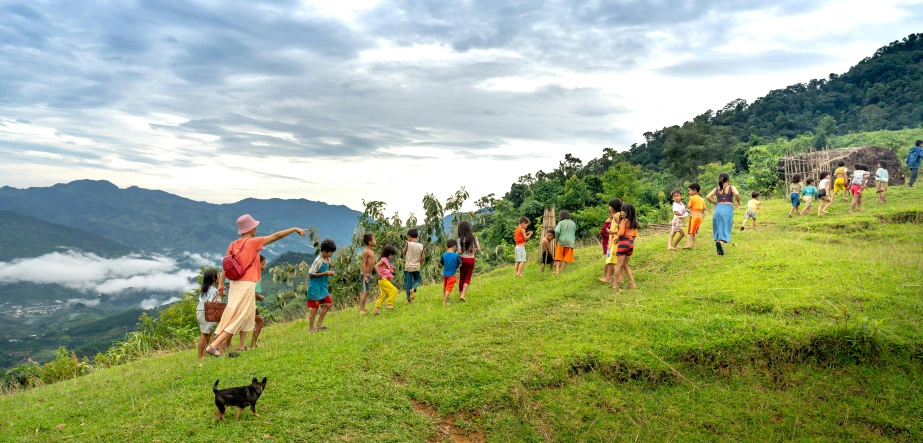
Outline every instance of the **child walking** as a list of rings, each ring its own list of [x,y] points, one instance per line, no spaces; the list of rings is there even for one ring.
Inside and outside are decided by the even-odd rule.
[[[206,357],[206,348],[217,325],[217,322],[209,322],[205,320],[205,311],[204,304],[207,302],[214,302],[220,299],[218,288],[218,271],[215,269],[207,269],[203,275],[203,282],[199,292],[199,302],[196,309],[196,317],[200,331],[200,337],[197,346],[197,354],[199,359]]]
[[[393,305],[397,295],[398,291],[394,285],[390,281],[394,275],[395,267],[390,264],[390,259],[396,255],[397,251],[393,246],[387,245],[382,249],[380,259],[375,266],[375,268],[379,276],[378,283],[380,294],[377,300],[373,314],[377,315],[380,314],[380,308],[387,298],[387,304],[386,308],[390,310],[394,309]]]
[[[555,238],[554,230],[548,229],[541,241],[542,257],[542,261],[541,272],[544,273],[546,265],[553,266],[554,264],[554,256],[555,252],[552,243]]]
[[[425,257],[424,246],[418,242],[419,233],[417,229],[410,229],[407,233],[407,240],[403,249],[403,254],[405,258],[404,280],[405,284],[405,289],[408,303],[411,303],[415,298],[415,292],[422,283],[422,278],[421,267]]]
[[[833,193],[832,192],[829,178],[830,174],[827,170],[820,173],[820,181],[818,187],[818,198],[819,202],[818,213],[818,217],[822,213],[826,214],[828,213],[826,209],[830,207],[833,201],[832,197]]]
[[[359,309],[359,314],[367,314],[368,312],[365,307],[369,293],[370,294],[372,275],[374,271],[375,261],[375,254],[373,249],[376,244],[376,240],[374,234],[370,233],[366,233],[363,237],[363,243],[365,246],[363,253],[360,272],[361,280],[361,289]]]
[[[790,186],[790,192],[791,208],[788,217],[792,218],[794,214],[798,214],[798,209],[800,205],[801,191],[804,188],[801,184],[802,179],[801,174],[794,174],[791,181]]]
[[[848,193],[847,178],[848,171],[845,165],[845,161],[839,161],[836,168],[834,173],[835,177],[833,188],[833,196],[835,197],[838,193],[843,192],[843,201],[848,201],[847,194]]]
[[[689,211],[689,219],[687,229],[686,246],[682,249],[695,249],[698,232],[703,221],[704,211],[706,207],[705,200],[700,194],[700,185],[697,183],[692,183],[687,188],[689,199],[688,207]]]
[[[519,224],[514,232],[514,239],[516,243],[515,250],[515,276],[523,277],[522,272],[527,259],[526,254],[526,242],[532,237],[533,233],[532,231],[527,232],[526,230],[529,224],[529,219],[524,216],[519,219]]]
[[[867,170],[867,166],[860,164],[855,164],[850,187],[853,197],[848,213],[852,213],[857,207],[860,212],[863,211],[862,204],[862,193],[866,188],[867,181],[870,174]]]
[[[637,230],[639,226],[637,215],[634,206],[628,203],[622,204],[621,219],[619,223],[618,240],[616,254],[617,259],[616,272],[612,286],[613,289],[618,289],[618,285],[623,276],[627,275],[630,284],[630,288],[638,288],[633,278],[633,274],[629,266],[630,257],[632,256],[634,247],[634,240],[637,236]]]
[[[447,251],[440,257],[440,262],[443,267],[443,284],[444,292],[443,305],[447,307],[449,297],[457,281],[456,274],[462,263],[460,255],[456,251],[458,242],[454,239],[449,239],[446,243],[446,247]]]
[[[887,169],[887,163],[884,161],[878,161],[878,168],[875,175],[876,189],[879,199],[879,203],[885,203],[886,199],[885,195],[888,188],[889,177],[889,173]]]
[[[751,194],[751,200],[748,201],[747,206],[743,222],[741,226],[741,231],[744,231],[746,224],[748,220],[752,220],[752,229],[755,230],[757,221],[757,213],[761,206],[761,201],[759,192],[753,191]]]
[[[671,231],[668,243],[668,250],[675,250],[680,241],[685,236],[683,228],[683,218],[688,217],[688,212],[682,201],[682,195],[680,189],[672,190],[671,197],[673,199],[672,210],[674,216],[671,223]],[[679,236],[674,240],[675,234],[679,234]]]
[[[802,199],[805,204],[804,208],[800,211],[799,216],[803,215],[811,208],[813,200],[818,197],[818,189],[814,186],[815,180],[812,178],[808,178],[806,181],[806,186],[801,191]]]
[[[330,262],[330,258],[336,250],[336,246],[334,241],[330,239],[325,239],[320,246],[320,253],[316,258],[308,272],[310,278],[307,295],[307,307],[309,310],[309,332],[314,333],[329,329],[323,323],[324,318],[332,305],[332,299],[330,295],[328,281],[329,277],[334,276],[335,272],[331,270]],[[315,316],[316,318],[319,310],[320,313],[315,327]]]
[[[552,273],[557,274],[562,273],[566,268],[567,264],[574,262],[574,253],[576,230],[576,225],[571,219],[570,213],[566,210],[560,211],[560,219],[555,228],[555,236],[557,240],[557,244],[555,254],[556,270]]]

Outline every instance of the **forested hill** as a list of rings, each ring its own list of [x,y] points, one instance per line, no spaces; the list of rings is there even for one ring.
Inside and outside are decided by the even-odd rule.
[[[113,257],[125,255],[131,252],[130,248],[109,240],[81,230],[43,221],[13,212],[0,210],[0,226],[4,226],[0,233],[0,261],[8,261],[19,258],[34,257],[53,252],[71,249],[76,249],[105,257]]]
[[[625,157],[631,163],[652,169],[661,168],[679,177],[695,175],[696,166],[713,162],[732,162],[743,170],[747,169],[746,146],[757,145],[783,137],[789,139],[808,132],[819,133],[818,144],[823,144],[826,137],[861,131],[893,130],[918,127],[923,121],[923,33],[914,34],[879,49],[873,55],[862,60],[845,73],[793,85],[773,91],[751,103],[741,99],[734,100],[718,111],[709,110],[680,126],[673,126],[645,133],[645,143],[633,145]]]

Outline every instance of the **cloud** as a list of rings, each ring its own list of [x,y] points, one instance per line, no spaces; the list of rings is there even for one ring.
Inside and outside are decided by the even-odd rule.
[[[223,257],[217,254],[205,253],[191,253],[187,251],[183,251],[183,256],[190,260],[195,265],[201,267],[212,267],[217,266],[222,262]]]
[[[822,53],[775,50],[743,55],[711,54],[684,61],[659,69],[659,72],[665,75],[675,77],[730,76],[751,73],[759,73],[790,70],[804,67],[827,64],[839,59],[837,57]]]
[[[177,297],[173,297],[166,299],[162,300],[155,298],[151,298],[143,300],[140,304],[140,308],[144,310],[149,310],[178,301],[180,299]]]
[[[8,263],[0,262],[0,284],[27,282],[43,284],[59,284],[90,293],[116,295],[127,291],[157,293],[182,293],[194,286],[193,278],[197,275],[197,271],[178,269],[176,260],[162,256],[143,257],[139,255],[130,255],[112,259],[100,257],[94,254],[74,251],[52,253],[37,257],[17,260]]]

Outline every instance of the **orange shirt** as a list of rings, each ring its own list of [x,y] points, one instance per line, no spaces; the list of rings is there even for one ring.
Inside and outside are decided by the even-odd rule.
[[[628,237],[633,238],[637,237],[637,229],[629,229],[628,220],[623,220],[619,225],[618,237]]]
[[[230,244],[226,255],[229,256],[235,254],[241,265],[246,270],[240,281],[260,282],[261,278],[261,268],[259,258],[259,251],[263,249],[264,241],[264,237],[253,237],[248,240],[244,238],[240,238]],[[240,249],[243,244],[243,250]]]
[[[704,198],[699,195],[694,195],[689,198],[689,203],[688,207],[690,212],[696,212],[701,213],[705,210],[706,206]]]
[[[521,227],[517,227],[514,233],[514,235],[515,241],[517,246],[525,245],[526,241],[525,234],[525,229]]]

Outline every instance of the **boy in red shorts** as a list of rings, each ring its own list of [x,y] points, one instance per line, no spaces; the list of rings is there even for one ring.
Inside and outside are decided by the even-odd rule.
[[[320,253],[316,258],[311,267],[308,273],[310,278],[307,294],[307,306],[309,310],[309,332],[314,333],[329,329],[323,323],[324,318],[332,305],[332,298],[330,297],[328,281],[329,277],[334,276],[335,272],[331,270],[329,259],[336,250],[336,246],[333,240],[329,239],[325,239],[320,246]],[[314,322],[319,310],[320,312],[316,328]]]
[[[686,246],[682,249],[694,249],[696,245],[697,234],[703,220],[703,213],[706,207],[704,198],[699,195],[700,187],[699,183],[693,183],[688,186],[689,201],[688,205],[689,213],[689,219],[687,231]]]
[[[440,257],[440,262],[443,266],[443,274],[444,294],[443,305],[448,306],[448,299],[457,281],[456,274],[462,262],[460,255],[456,252],[457,242],[455,239],[449,239],[446,243],[447,252]]]

